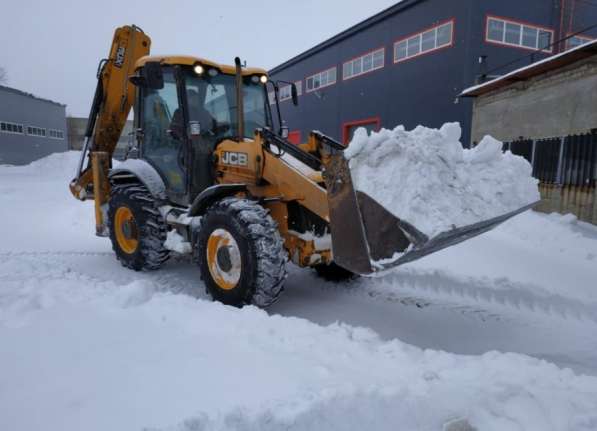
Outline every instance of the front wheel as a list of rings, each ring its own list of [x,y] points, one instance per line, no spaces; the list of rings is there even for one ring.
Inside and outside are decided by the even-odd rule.
[[[228,197],[212,205],[202,219],[201,226],[197,241],[197,253],[202,276],[208,291],[214,299],[229,305],[240,306],[250,303],[264,308],[273,303],[280,295],[286,275],[287,254],[283,247],[283,242],[280,236],[277,225],[265,209],[252,200],[233,197]]]

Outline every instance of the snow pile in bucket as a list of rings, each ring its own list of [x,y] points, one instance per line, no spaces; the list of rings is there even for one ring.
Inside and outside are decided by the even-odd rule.
[[[431,238],[442,232],[502,215],[534,202],[540,199],[536,179],[532,178],[532,168],[526,160],[509,152],[502,153],[502,143],[487,135],[474,149],[464,149],[460,143],[461,129],[459,123],[446,123],[439,130],[419,126],[411,131],[406,131],[402,125],[392,130],[383,129],[368,135],[364,128],[358,129],[345,152],[346,158],[350,160],[350,167],[355,188],[369,195],[398,217],[410,223]]]

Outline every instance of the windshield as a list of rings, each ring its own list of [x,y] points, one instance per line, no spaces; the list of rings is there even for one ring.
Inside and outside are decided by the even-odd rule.
[[[236,89],[235,76],[220,74],[212,77],[207,74],[199,76],[190,71],[186,78],[186,85],[189,114],[189,121],[199,122],[201,134],[207,134],[220,138],[238,136]],[[259,82],[255,83],[250,77],[243,77],[244,127],[245,137],[250,138],[254,137],[254,131],[258,128],[270,127],[271,123],[269,110],[264,85]]]

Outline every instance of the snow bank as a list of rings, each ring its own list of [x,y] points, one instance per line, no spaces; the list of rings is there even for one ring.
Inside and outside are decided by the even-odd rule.
[[[365,428],[380,430],[410,429],[441,430],[444,424],[462,417],[478,430],[499,431],[524,429],[593,430],[597,425],[597,380],[528,356],[491,352],[475,357],[417,348],[396,340],[385,342],[370,330],[341,324],[321,326],[302,319],[273,316],[253,307],[239,309],[162,290],[163,280],[155,283],[148,281],[120,282],[79,274],[76,269],[59,268],[39,256],[15,255],[6,257],[0,268],[0,381],[0,403],[5,409],[0,418],[0,429],[32,430],[36,429],[85,430],[177,429],[182,430],[361,430]],[[34,270],[35,278],[25,278]]]
[[[450,229],[474,223],[510,212],[540,199],[536,180],[531,177],[531,165],[523,158],[501,150],[503,144],[487,135],[474,149],[464,149],[460,143],[461,129],[458,123],[447,123],[438,130],[420,126],[408,132],[401,125],[392,130],[383,129],[368,136],[364,128],[358,129],[344,154],[349,160],[355,188],[366,193],[375,199],[398,217],[409,222],[430,237]]]

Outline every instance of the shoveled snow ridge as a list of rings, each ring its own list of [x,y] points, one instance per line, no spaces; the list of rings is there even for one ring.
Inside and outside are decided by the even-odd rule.
[[[438,130],[420,126],[408,132],[401,125],[392,130],[383,129],[368,135],[364,128],[358,128],[344,155],[349,159],[352,177],[356,189],[366,193],[398,217],[408,222],[431,238],[442,232],[502,215],[540,200],[536,179],[531,178],[531,165],[523,158],[508,152],[502,154],[502,143],[487,136],[473,149],[464,149],[460,143],[461,129],[458,123],[447,123]]]
[[[445,423],[462,417],[478,430],[540,429],[593,430],[597,423],[597,377],[580,376],[545,361],[518,354],[491,352],[478,356],[457,355],[440,351],[419,349],[396,340],[385,342],[370,330],[339,324],[320,326],[302,319],[273,316],[253,307],[237,309],[183,295],[161,292],[155,283],[136,281],[124,284],[95,280],[72,269],[59,269],[17,255],[1,263],[0,302],[5,318],[0,321],[0,363],[13,371],[2,376],[4,386],[12,391],[0,391],[0,405],[11,406],[0,419],[1,429],[20,423],[30,430],[43,423],[65,430],[76,429],[76,424],[85,423],[88,429],[132,429],[225,430],[300,430],[323,429],[362,430],[365,424],[376,430],[396,429],[398,423],[403,429],[440,429]],[[35,345],[20,342],[42,333],[60,334],[60,338],[41,336]],[[35,404],[38,414],[29,417],[24,411]],[[36,279],[27,280],[22,276],[35,270]],[[39,363],[38,354],[43,351],[43,366]],[[135,399],[133,413],[130,400]]]

